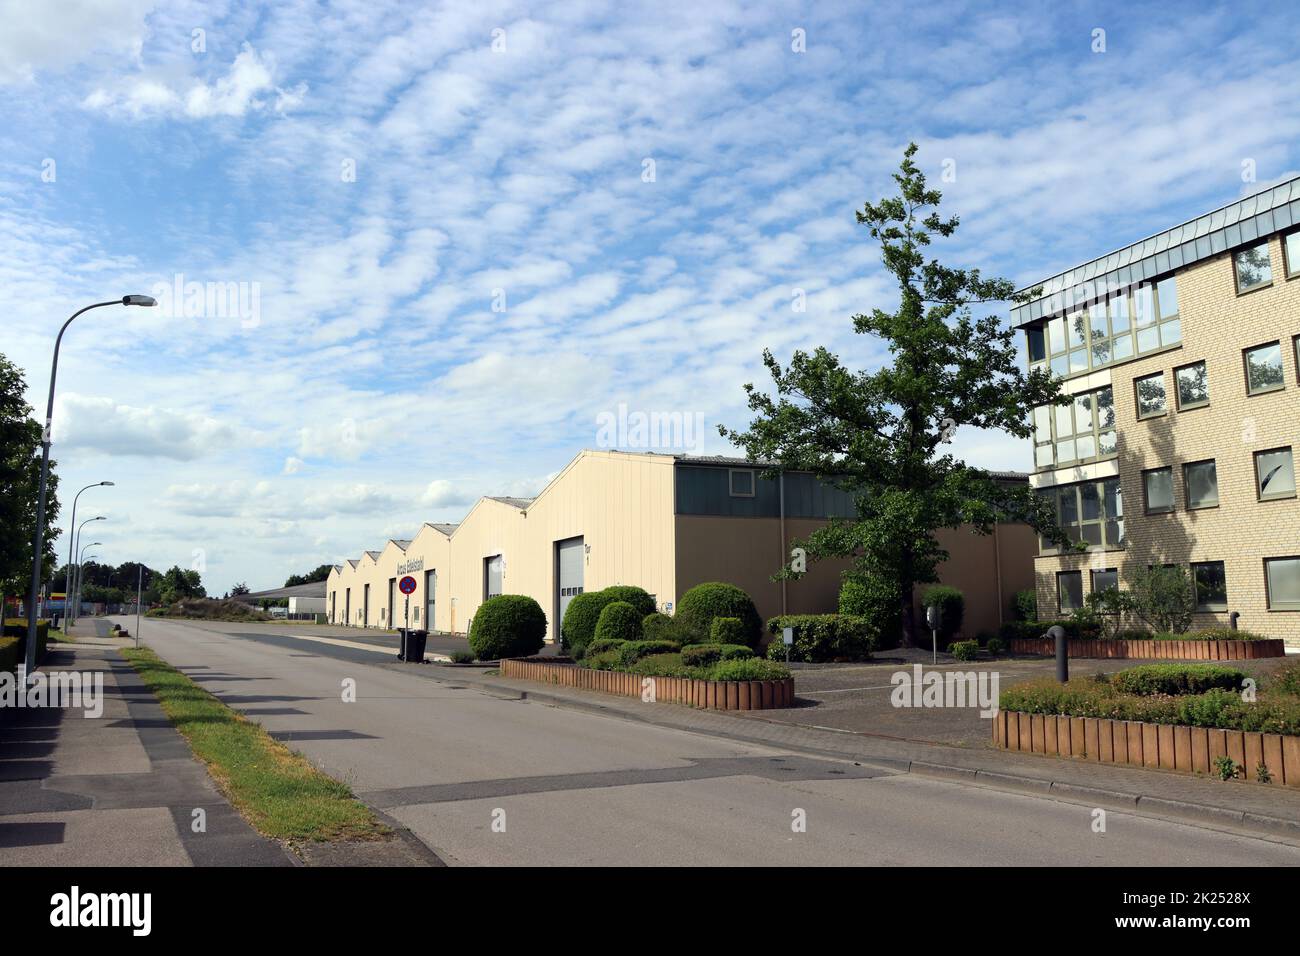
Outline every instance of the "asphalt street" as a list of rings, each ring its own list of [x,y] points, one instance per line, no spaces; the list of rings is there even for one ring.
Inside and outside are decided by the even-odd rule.
[[[257,721],[327,772],[348,782],[360,797],[407,826],[448,864],[999,865],[1300,865],[1300,847],[1112,810],[1101,833],[1091,808],[1032,796],[999,792],[566,708],[457,684],[454,669],[445,680],[428,680],[429,664],[420,675],[370,665],[391,661],[392,650],[312,640],[274,629],[147,620],[143,641],[229,705]],[[355,681],[355,703],[343,698]]]

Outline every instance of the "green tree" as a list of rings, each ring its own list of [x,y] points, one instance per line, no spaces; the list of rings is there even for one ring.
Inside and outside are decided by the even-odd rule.
[[[245,582],[238,582],[230,589],[230,596],[234,596],[245,595],[251,593],[249,588]]]
[[[286,579],[284,587],[290,587],[310,583],[322,582],[327,580],[334,565],[326,563],[319,566],[314,570],[302,575],[292,575]]]
[[[176,565],[163,574],[159,586],[159,600],[165,604],[171,604],[185,598],[198,597],[206,597],[206,592],[202,586],[199,572],[194,570],[183,570]]]
[[[852,557],[856,574],[877,573],[892,592],[906,643],[914,644],[917,630],[911,600],[916,584],[937,581],[936,567],[947,557],[934,532],[969,524],[977,533],[988,533],[996,519],[1024,520],[1054,542],[1067,543],[1049,508],[1027,487],[1002,482],[942,451],[958,424],[1029,438],[1032,407],[1065,403],[1056,380],[1043,370],[1022,371],[1013,331],[996,315],[973,318],[971,306],[1020,300],[1011,282],[945,266],[925,253],[934,236],[951,237],[959,220],[938,215],[941,193],[930,189],[912,159],[918,148],[911,143],[894,178],[900,194],[863,207],[856,217],[880,246],[884,267],[897,281],[900,297],[895,312],[878,309],[852,317],[856,333],[879,337],[891,355],[878,371],[852,371],[826,348],[795,352],[785,368],[766,349],[762,357],[774,383],[775,396],[747,384],[748,406],[756,415],[746,431],[719,430],[754,459],[777,463],[781,469],[809,471],[854,495],[856,516],[833,520],[800,542],[809,559]],[[787,567],[777,576],[798,576]]]
[[[26,599],[30,586],[32,554],[31,543],[34,538],[42,452],[42,429],[25,399],[25,382],[21,371],[0,354],[0,595],[19,595]],[[57,520],[59,513],[55,462],[51,460],[47,492],[42,580],[49,581],[56,566],[54,543],[58,535]]]

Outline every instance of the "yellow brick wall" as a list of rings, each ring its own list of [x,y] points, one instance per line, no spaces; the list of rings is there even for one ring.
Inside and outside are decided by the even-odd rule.
[[[1239,627],[1300,644],[1300,611],[1268,610],[1263,559],[1300,555],[1300,500],[1259,501],[1256,492],[1253,453],[1287,445],[1300,460],[1300,395],[1294,337],[1300,334],[1300,279],[1287,280],[1280,237],[1269,239],[1273,285],[1237,295],[1230,253],[1179,271],[1176,276],[1182,335],[1182,345],[1111,368],[1118,433],[1119,464],[1128,546],[1125,551],[1095,552],[1080,556],[1041,556],[1035,562],[1040,616],[1056,614],[1056,571],[1083,568],[1084,593],[1089,591],[1089,569],[1152,564],[1220,560],[1225,562],[1229,609],[1240,612]],[[1285,388],[1267,394],[1247,396],[1242,350],[1276,340],[1282,343]],[[1187,511],[1182,465],[1211,458],[1216,460],[1220,504],[1217,508]],[[1202,360],[1206,361],[1210,405],[1179,412],[1173,369]],[[1142,470],[1173,465],[1175,512],[1145,516]],[[1169,411],[1161,418],[1137,420],[1134,379],[1159,371],[1164,372]],[[1194,627],[1226,624],[1228,613],[1197,613]]]

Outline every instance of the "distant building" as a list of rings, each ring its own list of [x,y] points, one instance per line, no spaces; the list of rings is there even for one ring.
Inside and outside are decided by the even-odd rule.
[[[638,585],[653,594],[661,611],[672,613],[681,595],[701,581],[727,581],[747,590],[765,620],[779,614],[835,612],[844,561],[814,562],[801,580],[775,583],[770,577],[790,559],[790,546],[832,517],[854,513],[850,496],[806,473],[784,473],[776,479],[761,479],[762,466],[741,459],[584,450],[535,498],[483,497],[459,524],[425,524],[412,541],[395,540],[335,567],[327,580],[327,615],[331,622],[379,628],[402,627],[408,605],[398,586],[402,576],[414,576],[418,586],[410,601],[411,627],[463,633],[482,600],[499,593],[532,595],[547,613],[549,641],[573,595],[615,584]],[[1036,537],[1026,525],[1004,524],[985,537],[963,530],[939,532],[939,539],[952,556],[941,570],[942,580],[966,593],[965,631],[996,630],[1015,591],[1032,587]],[[1025,482],[1027,476],[1006,474],[1003,480]]]

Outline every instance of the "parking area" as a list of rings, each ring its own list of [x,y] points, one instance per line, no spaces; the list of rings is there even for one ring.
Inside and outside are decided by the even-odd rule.
[[[897,707],[891,699],[896,685],[894,675],[902,672],[913,678],[915,665],[921,665],[923,674],[935,669],[946,674],[964,673],[989,674],[983,679],[995,703],[997,691],[1033,678],[1055,676],[1055,659],[1022,657],[962,662],[940,653],[937,668],[932,666],[929,651],[899,649],[883,652],[878,659],[860,664],[791,664],[795,677],[797,707],[763,712],[762,719],[848,732],[969,747],[991,746],[991,721],[981,716],[979,706]],[[1071,659],[1070,677],[1112,672],[1155,661]],[[1282,659],[1224,662],[1256,677],[1282,664]]]

